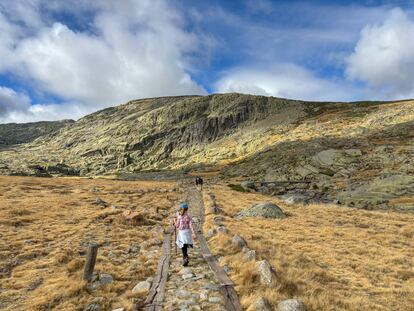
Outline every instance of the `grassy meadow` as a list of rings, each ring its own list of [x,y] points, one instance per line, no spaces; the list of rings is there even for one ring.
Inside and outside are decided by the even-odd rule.
[[[309,310],[414,310],[414,215],[391,212],[367,211],[330,205],[285,205],[281,201],[257,194],[237,192],[224,185],[211,187],[203,193],[207,212],[209,208],[208,192],[213,193],[216,198],[217,206],[222,209],[223,222],[229,231],[229,235],[220,233],[208,240],[209,247],[220,261],[221,265],[228,265],[243,307],[248,309],[251,304],[260,297],[265,297],[275,308],[282,299],[298,298],[304,301]],[[233,234],[239,234],[246,240],[249,248],[257,251],[257,260],[267,259],[276,272],[276,282],[269,287],[261,284],[253,261],[245,260],[241,252],[234,247],[229,247]],[[232,218],[237,212],[258,201],[270,201],[283,208],[288,217],[282,220],[272,219],[243,218],[239,220]],[[206,217],[205,231],[213,227],[213,214]]]
[[[136,283],[152,276],[156,270],[164,228],[167,224],[172,207],[180,200],[181,192],[171,190],[178,185],[172,182],[131,182],[100,179],[10,177],[0,177],[0,310],[83,310],[98,297],[106,297],[102,304],[107,311],[121,306],[130,309],[135,299],[137,301],[145,297],[136,297],[130,292]],[[82,281],[82,275],[86,249],[89,242],[96,242],[100,244],[95,272],[112,275],[114,281],[93,291],[89,290],[86,282]],[[122,217],[122,212],[127,209],[138,210],[141,214],[138,225],[128,224]],[[98,197],[108,204],[95,204]]]

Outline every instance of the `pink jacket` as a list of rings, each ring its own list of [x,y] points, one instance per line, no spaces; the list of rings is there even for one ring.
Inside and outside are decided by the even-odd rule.
[[[186,214],[182,215],[178,215],[176,219],[175,220],[175,225],[179,230],[183,230],[190,229],[193,234],[195,234],[194,230],[191,216],[187,215],[189,214]]]

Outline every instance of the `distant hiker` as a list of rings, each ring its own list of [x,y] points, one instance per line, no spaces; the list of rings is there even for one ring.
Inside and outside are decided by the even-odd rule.
[[[195,238],[195,234],[192,222],[192,218],[188,213],[188,203],[181,203],[179,207],[180,207],[179,213],[174,220],[173,224],[178,230],[176,241],[176,245],[182,250],[183,258],[183,266],[187,266],[189,263],[188,251],[188,247],[193,247],[193,239]]]
[[[197,178],[196,176],[196,186],[200,185],[198,186],[200,186],[200,190],[202,190],[203,184],[203,180],[202,178],[198,176]]]

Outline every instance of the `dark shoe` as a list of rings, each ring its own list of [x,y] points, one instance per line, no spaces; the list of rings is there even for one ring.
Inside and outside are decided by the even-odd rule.
[[[188,266],[189,262],[188,256],[187,258],[186,256],[183,260],[183,266],[186,266],[184,267]]]

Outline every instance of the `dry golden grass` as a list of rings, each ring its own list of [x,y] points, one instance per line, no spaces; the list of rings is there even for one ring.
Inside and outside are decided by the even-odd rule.
[[[257,194],[236,192],[224,186],[215,186],[205,191],[204,198],[208,209],[208,201],[206,192],[210,191],[215,194],[218,206],[222,208],[225,219],[224,223],[230,231],[229,235],[219,234],[208,241],[213,253],[220,259],[222,265],[227,264],[230,268],[230,276],[235,282],[243,307],[248,308],[254,300],[261,296],[266,297],[275,307],[280,300],[294,297],[302,299],[310,310],[413,310],[414,302],[414,215],[391,212],[366,211],[354,209],[320,205],[298,206],[287,206],[278,200]],[[259,284],[253,261],[245,261],[238,250],[230,247],[231,238],[236,232],[245,238],[250,248],[257,251],[258,259],[267,259],[276,270],[277,282],[271,288]],[[290,217],[282,220],[247,218],[238,221],[230,216],[258,201],[272,201],[281,207]],[[207,215],[205,230],[212,226],[212,215]]]
[[[104,310],[110,310],[117,307],[131,308],[131,290],[136,283],[154,274],[158,260],[163,228],[168,220],[171,207],[179,201],[181,196],[181,192],[161,192],[154,189],[171,189],[178,186],[172,182],[131,182],[97,179],[60,178],[48,179],[24,177],[0,177],[0,309],[9,310],[82,310],[96,297],[105,297]],[[86,284],[81,278],[85,257],[83,253],[88,243],[96,240],[100,245],[95,271],[110,274],[114,277],[114,282],[92,292],[88,291]],[[132,226],[123,222],[120,214],[126,209],[135,209],[142,212],[150,225]],[[107,208],[93,204],[98,197],[110,204]],[[142,248],[140,252],[128,254],[128,248],[137,245]],[[118,208],[110,208],[111,204]]]

